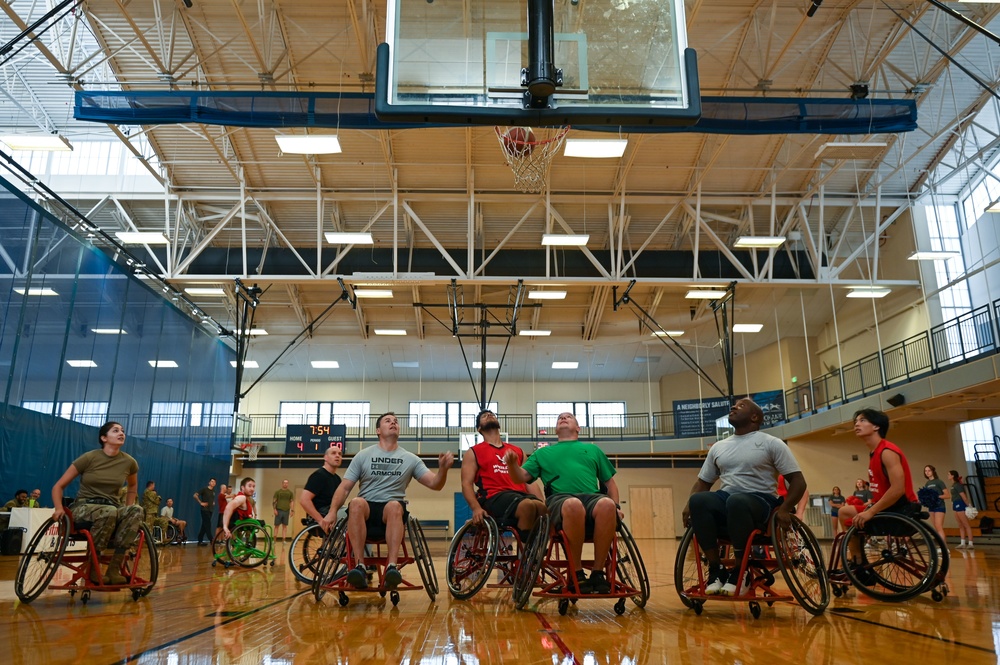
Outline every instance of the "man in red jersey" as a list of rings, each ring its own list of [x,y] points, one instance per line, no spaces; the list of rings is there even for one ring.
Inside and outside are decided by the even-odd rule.
[[[893,512],[915,517],[920,513],[920,505],[914,491],[908,461],[899,447],[884,438],[889,428],[889,418],[885,413],[874,409],[862,409],[854,414],[854,433],[863,440],[870,452],[869,471],[871,504],[861,512],[856,506],[847,505],[840,509],[839,517],[845,529],[853,525],[862,528],[872,517],[881,512]],[[848,544],[852,560],[860,562],[861,556],[858,540],[853,538]]]
[[[472,519],[475,524],[481,524],[486,513],[492,516],[500,527],[515,526],[523,533],[528,532],[534,525],[539,515],[545,514],[547,510],[541,491],[535,484],[528,486],[511,480],[504,458],[508,451],[513,451],[518,457],[519,463],[523,463],[524,455],[521,449],[501,440],[498,418],[492,411],[484,410],[479,413],[476,420],[477,430],[484,440],[469,449],[464,455],[461,474],[462,492],[473,513]]]

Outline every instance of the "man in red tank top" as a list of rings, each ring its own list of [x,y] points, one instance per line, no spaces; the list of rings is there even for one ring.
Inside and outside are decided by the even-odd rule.
[[[872,496],[871,505],[861,512],[854,506],[847,505],[839,510],[839,517],[845,529],[853,525],[860,528],[879,512],[896,512],[912,516],[919,511],[918,499],[914,491],[908,461],[899,447],[884,438],[889,428],[889,418],[885,413],[874,409],[862,409],[854,414],[854,433],[863,440],[870,452],[869,470],[870,488]],[[852,541],[849,545],[853,559],[860,560],[860,553],[856,541]]]
[[[463,495],[472,509],[474,524],[481,524],[486,513],[492,516],[500,527],[515,526],[524,533],[534,526],[538,516],[548,511],[540,490],[535,483],[530,486],[514,482],[510,477],[503,458],[509,450],[514,451],[521,463],[524,458],[523,451],[518,447],[501,441],[498,418],[492,411],[484,410],[476,418],[477,430],[484,440],[467,450],[463,458],[461,477]]]
[[[237,521],[253,518],[255,517],[255,510],[252,501],[252,497],[255,492],[255,482],[253,478],[247,477],[242,480],[240,486],[240,492],[227,502],[223,520],[223,530],[225,538],[228,539],[231,535],[229,527],[232,515],[235,513]]]

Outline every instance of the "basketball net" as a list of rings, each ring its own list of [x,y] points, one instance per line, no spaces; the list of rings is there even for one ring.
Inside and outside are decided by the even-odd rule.
[[[256,461],[258,457],[259,451],[263,448],[263,444],[257,443],[250,443],[246,444],[241,444],[241,448],[247,453],[247,459],[250,461]]]
[[[497,126],[495,131],[506,161],[513,171],[516,190],[526,193],[539,193],[545,189],[547,175],[552,159],[563,143],[570,128],[569,126],[547,130],[553,133],[549,138],[532,141],[520,141],[507,132],[514,128]]]

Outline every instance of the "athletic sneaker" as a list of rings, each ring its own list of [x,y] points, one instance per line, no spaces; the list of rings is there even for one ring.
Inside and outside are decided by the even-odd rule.
[[[730,573],[728,579],[719,592],[719,595],[732,596],[741,596],[746,592],[749,585],[747,580],[749,576],[749,571],[746,572],[741,579],[739,567],[735,567]]]
[[[395,589],[402,581],[401,573],[397,569],[395,565],[389,565],[386,570],[385,575],[385,584],[388,589]]]
[[[585,571],[581,569],[575,572],[575,576],[577,591],[582,594],[586,593],[590,593],[589,588],[589,582]]]
[[[597,570],[591,572],[589,579],[579,582],[581,593],[588,594],[609,594],[611,591],[611,585],[607,580],[603,571]]]
[[[347,583],[357,589],[364,589],[368,587],[366,571],[364,565],[359,565],[347,572]]]
[[[729,573],[725,567],[721,565],[710,565],[708,580],[705,590],[705,595],[718,595],[721,591],[724,584],[728,577]]]

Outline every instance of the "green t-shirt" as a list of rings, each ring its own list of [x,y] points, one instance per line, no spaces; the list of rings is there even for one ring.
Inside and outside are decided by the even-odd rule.
[[[603,451],[595,445],[578,441],[564,441],[538,449],[523,463],[523,469],[534,478],[540,478],[549,494],[576,494],[599,493],[601,483],[605,483],[615,475],[616,471]]]
[[[289,489],[281,488],[274,493],[273,504],[276,509],[280,511],[289,511],[293,497],[293,492]]]
[[[118,504],[120,501],[118,492],[129,476],[138,472],[138,465],[136,460],[126,453],[120,452],[114,456],[108,456],[101,448],[85,453],[73,461],[73,465],[81,475],[80,486],[77,499],[103,498]]]

